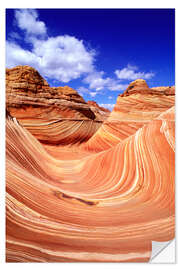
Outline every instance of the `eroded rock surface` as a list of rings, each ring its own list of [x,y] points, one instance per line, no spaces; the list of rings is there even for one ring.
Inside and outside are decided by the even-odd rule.
[[[175,87],[161,87],[149,88],[145,80],[139,79],[132,82],[124,92],[118,96],[115,106],[113,110],[107,119],[100,128],[86,144],[82,146],[82,147],[92,151],[102,151],[111,147],[122,141],[131,135],[135,133],[138,129],[142,127],[149,122],[155,119],[163,112],[174,106],[175,102]]]
[[[50,87],[48,84],[34,68],[27,66],[18,66],[14,68],[6,70],[6,106],[7,110],[12,117],[16,117],[20,123],[30,131],[37,138],[41,141],[48,144],[73,144],[88,140],[96,131],[100,126],[106,117],[104,113],[101,118],[101,113],[97,110],[94,112],[81,96],[79,95],[77,91],[67,86],[63,87]]]
[[[7,173],[6,186],[7,192],[6,203],[7,209],[6,214],[7,218],[6,227],[7,236],[6,257],[7,262],[148,262],[151,256],[152,241],[168,241],[174,238],[174,187],[175,163],[174,148],[175,144],[174,135],[174,107],[148,123],[141,128],[133,135],[109,149],[96,154],[88,153],[80,158],[79,150],[72,159],[72,149],[69,153],[70,159],[64,160],[64,152],[55,158],[48,154],[37,139],[30,134],[27,130],[11,119],[7,119]]]
[[[76,91],[67,87],[50,88],[47,83],[34,69],[27,67],[18,67],[9,71],[7,76],[14,75],[7,80],[6,162],[6,262],[148,262],[151,256],[152,246],[152,241],[168,241],[174,238],[175,232],[175,155],[174,88],[162,87],[150,89],[144,80],[137,80],[130,85],[123,95],[119,95],[114,109],[107,119],[96,133],[97,114],[98,106],[92,102],[88,105]],[[83,144],[74,144],[88,137],[89,133],[89,140]],[[48,143],[54,141],[55,145],[44,144],[45,137]],[[53,93],[55,98],[45,96]],[[17,79],[21,85],[13,84]]]

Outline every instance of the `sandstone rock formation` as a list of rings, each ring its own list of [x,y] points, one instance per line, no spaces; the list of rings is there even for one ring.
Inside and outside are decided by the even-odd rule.
[[[107,113],[110,113],[110,110],[101,106],[100,106],[94,101],[88,101],[87,103],[91,106],[100,110]]]
[[[141,79],[138,79],[130,83],[128,87],[124,93],[119,96],[128,96],[134,94],[143,94],[160,95],[165,95],[169,96],[171,95],[175,95],[175,87],[173,86],[161,87],[157,87],[149,88],[145,80]]]
[[[28,66],[18,66],[14,68],[6,70],[6,106],[7,110],[12,117],[16,117],[20,123],[42,142],[53,144],[69,144],[88,140],[96,131],[100,126],[105,118],[105,115],[101,116],[97,109],[96,113],[94,113],[89,106],[79,94],[73,89],[67,86],[63,87],[49,87],[48,83],[44,80],[36,70]]]
[[[149,88],[145,80],[139,79],[132,82],[125,91],[124,93],[119,95],[113,111],[97,132],[93,136],[86,144],[81,147],[93,151],[102,151],[111,147],[115,145],[125,139],[129,136],[133,134],[140,128],[144,125],[156,118],[163,112],[175,105],[175,87],[165,87]]]
[[[106,108],[100,106],[94,101],[88,101],[87,103],[92,111],[93,111],[96,116],[97,119],[105,121],[110,114],[110,111]]]
[[[175,158],[174,87],[167,87],[149,88],[144,80],[137,80],[131,84],[124,93],[118,96],[116,106],[102,126],[100,120],[96,120],[101,114],[97,105],[93,102],[86,103],[75,90],[67,87],[50,88],[47,83],[35,70],[29,67],[18,67],[7,71],[7,110],[6,133],[6,188],[7,192],[6,201],[6,262],[13,262],[148,262],[151,256],[152,241],[167,241],[174,238],[175,208],[174,187],[175,169]],[[80,145],[74,142],[85,142]]]
[[[8,119],[7,124],[7,197],[6,202],[7,210],[6,215],[7,243],[6,254],[8,262],[81,262],[145,262],[149,260],[151,255],[151,241],[167,241],[174,238],[174,144],[174,107],[142,127],[133,135],[106,151],[95,154],[89,154],[78,160],[78,156],[72,160],[66,160],[55,158],[48,154],[37,139],[15,121]]]

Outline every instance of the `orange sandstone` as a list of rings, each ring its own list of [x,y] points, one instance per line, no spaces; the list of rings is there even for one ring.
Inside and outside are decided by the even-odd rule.
[[[45,80],[33,69],[29,67],[17,67],[7,71],[6,171],[6,262],[13,262],[148,262],[151,256],[152,246],[152,241],[167,241],[174,238],[175,208],[174,192],[175,164],[174,87],[167,87],[149,88],[144,80],[137,80],[131,84],[123,94],[119,95],[114,109],[105,122],[98,120],[103,110],[92,102],[86,103],[76,91],[68,87],[50,88]],[[89,140],[79,146],[74,144]],[[66,147],[61,146],[68,143]]]

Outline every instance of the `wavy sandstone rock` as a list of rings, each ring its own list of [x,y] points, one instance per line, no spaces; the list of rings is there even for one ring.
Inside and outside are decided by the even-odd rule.
[[[77,262],[82,261],[107,262],[145,262],[150,259],[151,253],[152,241],[167,241],[174,238],[174,148],[175,144],[174,137],[174,108],[171,108],[146,124],[132,135],[108,150],[96,154],[88,153],[83,157],[79,158],[79,154],[71,160],[55,158],[48,154],[39,141],[33,136],[15,120],[8,118],[6,135],[7,139],[7,177],[6,184],[7,188],[6,211],[7,219],[6,227],[7,235],[7,244],[6,253],[8,262]]]
[[[72,144],[88,140],[96,131],[100,126],[105,118],[105,115],[101,116],[100,112],[94,113],[89,106],[79,94],[73,89],[67,86],[63,87],[49,87],[48,83],[44,80],[36,70],[28,66],[18,66],[14,68],[6,70],[6,108],[12,117],[16,117],[20,123],[25,127],[38,139],[42,142],[50,144]]]
[[[167,87],[149,88],[144,80],[137,80],[131,83],[125,92],[119,96],[114,109],[105,122],[101,126],[102,109],[93,102],[86,103],[83,99],[75,90],[68,87],[50,88],[46,81],[32,68],[25,66],[7,70],[7,86],[6,175],[6,188],[7,192],[6,201],[6,262],[148,262],[151,256],[152,241],[167,241],[174,238],[174,224],[175,220],[174,199],[175,157],[174,96],[175,92],[174,87]],[[75,144],[85,140],[89,140],[81,145]]]
[[[100,128],[85,145],[82,146],[83,148],[88,150],[97,152],[102,151],[111,147],[122,141],[136,132],[140,128],[144,125],[156,118],[163,112],[175,105],[175,87],[163,87],[149,88],[145,80],[139,79],[132,82],[128,87],[126,91],[118,96],[116,104],[111,114],[110,115]]]

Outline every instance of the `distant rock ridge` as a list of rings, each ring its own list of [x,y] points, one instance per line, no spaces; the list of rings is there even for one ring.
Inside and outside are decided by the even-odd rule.
[[[137,79],[129,84],[128,88],[123,92],[125,93],[118,95],[122,97],[127,96],[134,94],[143,94],[160,95],[175,95],[175,86],[170,86],[164,87],[166,86],[161,87],[157,87],[149,88],[148,84],[147,83],[144,79]]]
[[[100,106],[94,101],[90,100],[87,102],[90,106],[100,109],[102,111],[109,113],[110,113],[110,110],[101,106]]]

